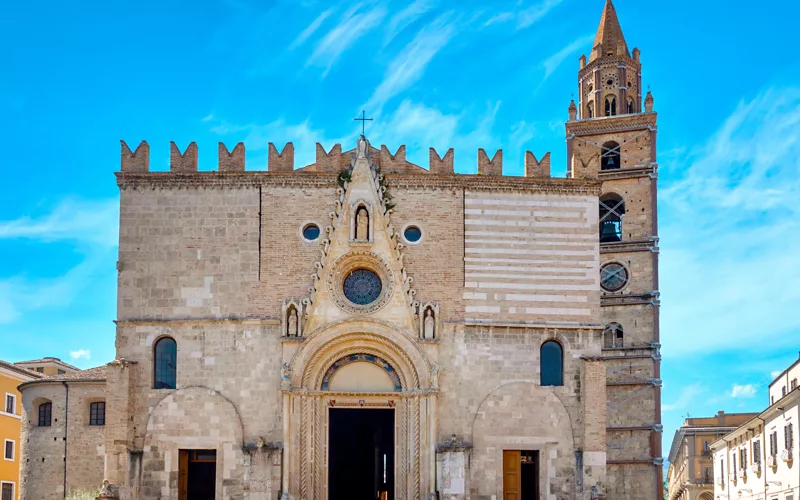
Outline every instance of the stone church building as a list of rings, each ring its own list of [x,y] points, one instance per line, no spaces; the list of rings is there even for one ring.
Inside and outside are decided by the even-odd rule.
[[[327,153],[318,143],[315,163],[295,169],[293,144],[270,150],[267,170],[245,170],[245,146],[219,147],[219,170],[199,173],[194,142],[182,154],[173,143],[169,172],[149,172],[149,146],[144,141],[132,152],[124,142],[119,173],[120,207],[116,360],[100,368],[23,383],[22,500],[56,499],[78,489],[97,489],[105,478],[111,483],[102,493],[126,499],[461,500],[657,499],[662,494],[661,459],[656,130],[652,95],[643,96],[639,49],[628,49],[611,0],[607,0],[591,54],[580,59],[578,98],[569,105],[566,178],[551,177],[549,153],[540,160],[527,151],[524,177],[503,176],[502,153],[477,152],[477,174],[454,174],[452,148],[442,157],[432,148],[427,169],[406,161],[405,148],[374,147],[362,134],[346,152],[338,143]]]

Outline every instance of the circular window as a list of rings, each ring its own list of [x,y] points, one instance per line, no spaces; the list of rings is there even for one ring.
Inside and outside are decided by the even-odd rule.
[[[419,227],[414,226],[410,226],[405,229],[403,234],[406,241],[410,243],[416,243],[420,241],[422,237],[422,233]]]
[[[624,288],[629,283],[629,274],[627,269],[622,264],[616,263],[610,263],[603,266],[600,271],[601,277],[601,285],[603,289],[609,292],[616,292]]]
[[[302,232],[303,237],[307,240],[312,241],[316,240],[320,235],[320,228],[316,224],[310,223],[303,227]]]
[[[373,303],[381,295],[382,287],[382,283],[380,277],[373,271],[366,269],[356,269],[349,274],[344,280],[343,285],[344,296],[355,305],[367,305]]]

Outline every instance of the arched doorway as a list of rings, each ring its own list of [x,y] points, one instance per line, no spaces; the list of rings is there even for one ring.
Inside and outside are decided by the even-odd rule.
[[[401,499],[427,498],[435,483],[435,437],[436,390],[430,363],[415,338],[385,323],[362,319],[330,325],[310,335],[293,356],[284,383],[284,405],[285,465],[284,490],[295,498],[337,500],[341,498],[356,499],[361,494],[364,498]],[[342,456],[349,456],[350,462],[365,469],[359,472],[348,471],[337,463]],[[348,496],[343,496],[342,485],[347,485]]]

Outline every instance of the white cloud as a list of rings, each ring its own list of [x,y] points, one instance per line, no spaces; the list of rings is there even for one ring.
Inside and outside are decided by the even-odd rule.
[[[662,404],[662,411],[671,411],[678,410],[680,411],[687,410],[695,397],[705,392],[705,391],[700,382],[696,382],[696,383],[686,386],[682,389],[680,394],[676,400],[672,403],[668,403]]]
[[[74,351],[70,352],[70,355],[73,360],[78,360],[82,359],[89,360],[91,359],[91,354],[90,350],[82,349],[81,349]]]
[[[731,392],[731,397],[736,398],[750,398],[755,396],[757,391],[755,384],[744,384],[746,385],[733,384]]]
[[[396,36],[421,16],[436,6],[437,2],[433,0],[415,0],[402,10],[391,17],[385,32],[384,45],[387,45]]]
[[[119,208],[117,200],[93,200],[65,199],[51,212],[39,217],[23,216],[12,220],[0,221],[0,239],[26,238],[48,242],[64,240],[80,241],[109,247],[117,245],[118,239]]]
[[[66,306],[82,290],[95,274],[99,272],[115,252],[118,241],[118,202],[114,200],[87,200],[67,199],[58,204],[52,212],[36,217],[23,216],[9,221],[0,221],[0,239],[27,239],[45,243],[60,242],[71,242],[78,245],[84,253],[84,260],[61,276],[44,278],[32,277],[22,272],[0,279],[0,323],[11,323],[27,312],[50,306]]]
[[[800,204],[800,159],[800,87],[767,90],[750,101],[741,103],[713,136],[693,150],[674,156],[663,164],[667,179],[674,179],[659,193],[662,247],[661,284],[663,311],[664,351],[671,356],[706,350],[752,348],[753,331],[757,331],[760,343],[774,348],[791,347],[800,329],[800,316],[786,313],[800,304],[800,288],[792,285],[800,281]]]
[[[571,55],[580,50],[585,48],[594,39],[594,35],[590,33],[578,38],[542,62],[546,72],[541,81],[548,79],[563,62]]]
[[[783,372],[779,370],[775,370],[770,373],[771,380],[773,380],[777,378],[777,377]]]
[[[293,50],[298,47],[303,45],[307,39],[315,33],[326,19],[333,13],[334,9],[335,8],[331,7],[319,14],[296,38],[289,47],[289,50]]]
[[[564,0],[545,0],[541,2],[526,8],[518,9],[512,12],[503,12],[496,14],[484,23],[484,26],[489,26],[495,24],[516,21],[516,29],[524,29],[534,24],[543,18],[551,10]]]
[[[452,17],[452,13],[446,13],[421,29],[407,46],[399,52],[389,65],[385,73],[382,81],[376,89],[365,108],[372,109],[374,114],[379,114],[384,104],[391,98],[400,93],[419,80],[423,75],[428,65],[436,54],[452,39],[456,32],[456,22]]]
[[[321,76],[325,77],[338,60],[340,56],[360,38],[364,36],[381,23],[386,15],[386,8],[379,4],[365,8],[361,5],[357,5],[348,10],[340,19],[338,24],[332,29],[319,41],[306,65],[320,65],[326,68]]]
[[[208,122],[213,120],[214,119],[214,115],[213,113],[209,113],[209,114],[202,118],[201,121],[202,122]]]

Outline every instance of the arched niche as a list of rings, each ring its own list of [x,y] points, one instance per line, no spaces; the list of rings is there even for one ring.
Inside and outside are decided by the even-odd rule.
[[[377,356],[366,354],[351,354],[336,361],[327,371],[322,380],[321,389],[337,392],[400,392],[403,388],[399,376],[392,366],[388,362]]]

